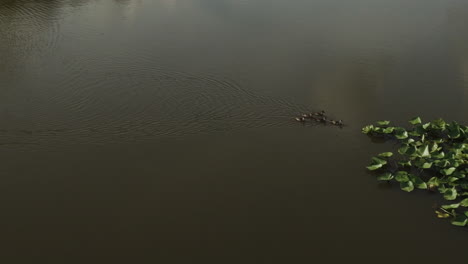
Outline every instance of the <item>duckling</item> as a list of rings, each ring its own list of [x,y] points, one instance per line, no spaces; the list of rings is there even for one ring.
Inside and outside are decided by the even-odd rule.
[[[342,120],[334,121],[336,120],[332,120],[329,122],[333,125],[340,126],[340,127],[344,125],[343,124]]]
[[[304,123],[305,122],[305,118],[303,117],[296,117],[295,120],[299,122]]]
[[[325,112],[323,109],[322,111],[314,113],[313,114],[313,115],[318,116],[323,116],[321,117],[325,116]]]

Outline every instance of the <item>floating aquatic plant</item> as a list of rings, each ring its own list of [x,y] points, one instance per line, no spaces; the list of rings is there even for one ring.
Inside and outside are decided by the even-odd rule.
[[[383,152],[372,158],[371,162],[367,169],[377,173],[377,179],[381,181],[391,181],[398,182],[402,190],[408,192],[419,189],[440,193],[448,204],[438,207],[435,213],[438,218],[451,218],[451,224],[458,226],[468,226],[468,127],[454,122],[448,123],[441,119],[426,123],[422,122],[421,118],[417,117],[409,121],[411,128],[407,129],[402,127],[391,126],[390,121],[379,121],[372,125],[365,126],[361,132],[372,137],[378,137],[391,140],[396,140],[398,144],[397,152]]]

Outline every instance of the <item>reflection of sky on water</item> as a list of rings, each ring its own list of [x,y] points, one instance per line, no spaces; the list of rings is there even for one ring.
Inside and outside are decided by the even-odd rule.
[[[224,5],[209,1],[201,1],[204,14],[218,13],[212,17],[214,23],[222,25],[231,34],[245,41],[237,43],[232,56],[214,56],[208,59],[216,60],[216,64],[235,64],[239,57],[235,51],[242,51],[251,61],[240,66],[242,74],[260,77],[253,81],[254,87],[264,87],[264,92],[284,96],[300,97],[303,103],[338,109],[343,112],[353,109],[352,114],[360,116],[383,106],[404,116],[426,111],[430,117],[438,115],[436,105],[443,105],[447,112],[457,112],[462,108],[467,97],[463,88],[467,82],[460,83],[465,77],[464,64],[457,61],[466,57],[465,35],[467,22],[452,22],[450,10],[457,10],[459,19],[466,18],[466,5],[461,1],[446,2],[436,1],[358,1],[311,1],[295,6],[290,2],[270,1],[264,5],[248,4],[249,9],[243,9],[245,2],[237,5],[232,1]],[[406,106],[406,112],[395,111],[394,102]],[[227,39],[233,41],[227,35],[219,34]],[[454,35],[449,32],[458,27]],[[457,49],[451,49],[458,42]],[[244,38],[251,33],[252,38]],[[302,90],[296,87],[309,87]]]
[[[5,46],[4,59],[17,63],[37,65],[36,56],[26,55],[32,53],[36,55],[39,48],[56,48],[39,45],[57,37],[50,43],[65,46],[74,41],[83,49],[94,49],[111,54],[134,54],[158,59],[158,63],[171,65],[189,72],[208,72],[236,79],[257,92],[283,98],[295,99],[302,104],[335,109],[339,112],[347,113],[354,119],[368,112],[389,107],[396,101],[403,105],[410,105],[419,98],[418,107],[408,106],[402,115],[408,115],[417,110],[434,114],[433,105],[440,101],[453,113],[468,101],[468,57],[467,24],[467,5],[462,1],[397,1],[369,0],[351,1],[275,1],[199,0],[195,1],[169,0],[152,1],[138,0],[82,1],[46,1],[33,4],[41,6],[24,21],[39,33],[27,32],[39,39],[34,44],[18,35],[14,24],[4,28],[2,35],[14,37],[17,44]],[[26,0],[0,6],[7,11],[7,16],[0,16],[0,23],[9,24],[8,19],[25,17],[20,7]],[[112,40],[114,46],[105,40]],[[63,51],[75,52],[67,48]]]
[[[447,10],[447,22],[450,26],[449,31],[452,51],[454,57],[458,59],[459,71],[460,79],[463,81],[465,89],[464,90],[464,99],[465,111],[468,111],[468,34],[465,33],[468,32],[468,3],[461,2]]]

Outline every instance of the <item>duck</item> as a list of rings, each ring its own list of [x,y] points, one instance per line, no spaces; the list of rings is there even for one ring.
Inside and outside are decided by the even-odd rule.
[[[339,126],[343,126],[343,121],[342,120],[334,121],[336,120],[332,120],[329,122],[333,125]]]
[[[304,123],[305,122],[305,118],[303,117],[296,117],[295,120],[299,122]]]
[[[310,118],[317,122],[322,122],[322,119],[326,117],[313,116]]]
[[[323,109],[322,111],[313,113],[314,116],[323,116],[321,117],[325,116],[325,112]]]

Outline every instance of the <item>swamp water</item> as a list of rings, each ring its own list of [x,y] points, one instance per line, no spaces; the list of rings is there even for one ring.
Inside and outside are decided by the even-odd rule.
[[[387,119],[404,126],[409,118],[418,115],[428,120],[440,117],[466,123],[468,106],[468,2],[460,0],[351,0],[258,0],[16,0],[1,0],[0,8],[0,261],[8,263],[345,263],[357,261],[365,263],[439,263],[447,261],[466,262],[467,230],[435,218],[433,207],[439,197],[422,192],[402,193],[396,185],[379,184],[365,169],[371,156],[389,148],[391,143],[375,144],[360,132],[361,127],[378,119]],[[329,126],[302,126],[291,119],[302,112],[321,110],[347,124],[343,129]]]

